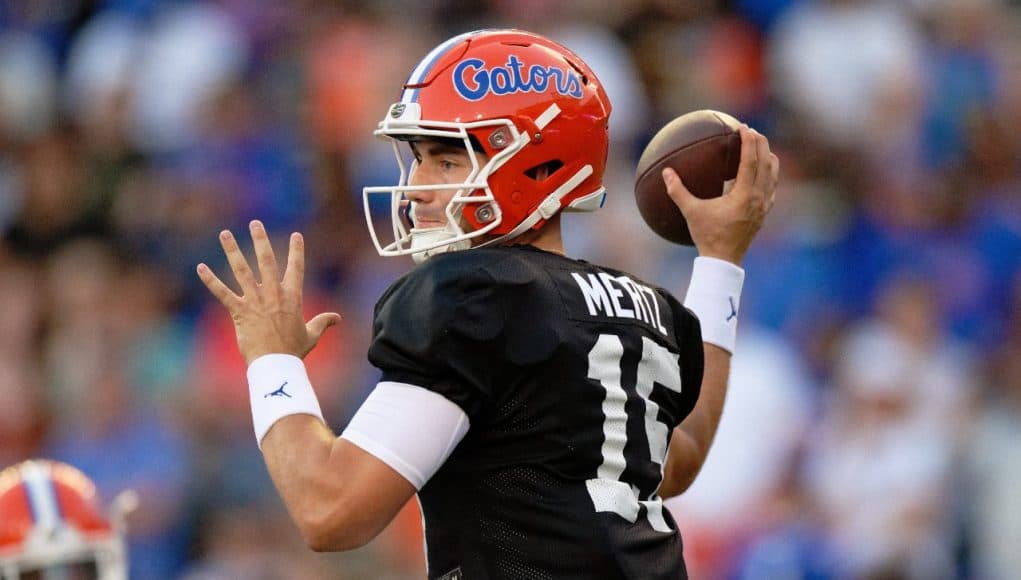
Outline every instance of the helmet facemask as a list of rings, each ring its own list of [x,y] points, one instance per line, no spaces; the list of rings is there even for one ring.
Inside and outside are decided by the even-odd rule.
[[[378,137],[390,142],[400,170],[398,185],[363,187],[364,210],[371,237],[381,256],[411,255],[418,263],[436,254],[492,243],[498,240],[488,240],[481,245],[477,240],[499,226],[502,221],[503,213],[488,181],[489,177],[529,142],[527,135],[522,135],[509,119],[496,119],[471,123],[425,122],[417,120],[417,104],[398,103],[391,107],[391,112],[374,133]],[[418,140],[442,140],[462,144],[471,163],[471,170],[462,182],[424,185],[409,185],[410,180],[417,166],[416,162],[405,159],[401,149],[402,143]],[[441,227],[415,228],[413,220],[413,203],[408,196],[408,192],[455,190],[445,209],[446,224]],[[393,242],[384,243],[380,238],[371,215],[371,195],[389,194]],[[489,132],[503,130],[508,145],[487,160],[473,142],[475,131]],[[474,206],[476,220],[485,224],[481,228],[472,228],[463,217],[469,206]],[[395,119],[394,111],[400,111]]]

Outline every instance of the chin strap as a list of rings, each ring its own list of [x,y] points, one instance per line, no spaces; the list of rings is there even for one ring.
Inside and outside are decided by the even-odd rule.
[[[593,173],[592,165],[586,165],[554,191],[540,204],[538,208],[509,233],[479,244],[475,247],[491,246],[517,237],[528,231],[541,219],[548,220],[560,210],[562,198],[572,191]],[[411,248],[427,247],[460,235],[447,226],[416,229],[411,229]],[[444,245],[412,253],[413,260],[418,264],[437,254],[468,249],[472,247],[472,239],[464,239]],[[605,188],[601,188],[580,198],[570,206],[577,211],[592,211],[600,207],[605,197]]]
[[[482,244],[486,246],[495,244],[505,240],[514,238],[524,233],[530,229],[541,219],[548,220],[560,210],[562,198],[572,191],[593,173],[593,166],[585,165],[569,179],[549,195],[536,209],[515,228],[511,232]],[[602,195],[603,191],[601,187],[597,194]],[[595,194],[590,194],[587,198]]]
[[[446,225],[438,227],[430,228],[413,228],[410,233],[412,251],[417,247],[428,247],[459,235]],[[448,252],[469,249],[471,245],[471,239],[464,239],[425,250],[414,252],[411,255],[416,264],[422,263],[432,256]]]

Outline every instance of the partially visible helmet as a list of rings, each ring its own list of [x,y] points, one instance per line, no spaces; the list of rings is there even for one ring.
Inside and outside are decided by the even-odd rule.
[[[0,471],[0,580],[13,580],[27,578],[77,580],[81,578],[95,578],[101,580],[125,580],[127,576],[126,552],[123,531],[123,515],[133,506],[133,496],[123,494],[114,503],[114,514],[104,515],[98,505],[95,484],[77,468],[60,462],[41,460],[28,460]]]
[[[363,199],[370,233],[381,256],[414,254],[417,259],[439,252],[471,248],[473,238],[486,235],[483,245],[494,244],[540,227],[560,210],[591,211],[600,208],[605,196],[602,178],[607,156],[610,103],[597,77],[582,60],[566,48],[537,34],[516,30],[484,30],[459,35],[437,46],[418,64],[405,83],[399,102],[392,104],[374,134],[392,142],[401,172],[397,186],[364,188]],[[464,183],[408,186],[408,180],[416,165],[405,163],[400,142],[422,139],[458,140],[470,154],[473,169]],[[443,228],[416,229],[405,208],[407,192],[416,190],[457,190],[446,210],[448,223]],[[389,194],[393,241],[381,241],[373,224],[370,206],[374,194]]]

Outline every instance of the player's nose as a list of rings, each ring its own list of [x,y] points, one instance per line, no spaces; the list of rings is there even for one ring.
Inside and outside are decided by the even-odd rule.
[[[409,190],[405,192],[406,199],[416,204],[428,205],[435,198],[435,191],[431,190]],[[409,185],[424,185],[421,183],[409,182]]]
[[[430,183],[428,179],[428,171],[419,166],[414,169],[409,176],[407,182],[409,186],[416,186],[429,185]],[[431,192],[418,190],[407,191],[408,198],[417,201],[421,201],[423,196]]]
[[[408,180],[408,185],[412,186],[435,185],[439,183],[434,172],[430,171],[428,167],[419,166],[413,171]],[[429,203],[435,196],[435,190],[412,190],[407,192],[407,197],[411,200],[420,203]]]

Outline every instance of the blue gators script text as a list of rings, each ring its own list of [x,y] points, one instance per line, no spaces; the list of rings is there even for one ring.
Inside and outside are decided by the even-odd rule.
[[[583,95],[581,78],[575,71],[550,66],[532,65],[526,68],[523,62],[515,55],[511,55],[505,65],[497,66],[487,69],[483,60],[475,58],[464,60],[457,65],[453,73],[453,80],[455,88],[462,97],[470,101],[478,101],[490,93],[497,95],[534,92],[539,93],[552,89],[563,95],[581,99]]]

